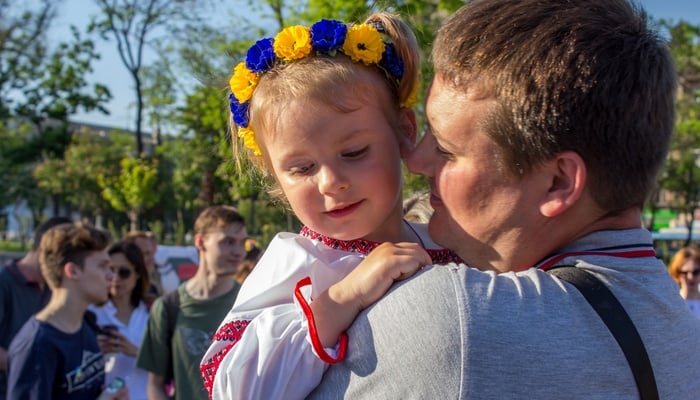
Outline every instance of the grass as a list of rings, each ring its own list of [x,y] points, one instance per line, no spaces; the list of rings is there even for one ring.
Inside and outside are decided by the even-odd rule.
[[[22,244],[20,242],[16,241],[0,241],[0,252],[26,252],[28,249],[28,244],[25,244],[26,248],[22,248]]]

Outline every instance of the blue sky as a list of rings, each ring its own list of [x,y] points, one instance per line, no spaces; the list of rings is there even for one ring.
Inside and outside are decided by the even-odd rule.
[[[92,80],[107,84],[114,96],[108,107],[112,115],[106,116],[97,113],[87,114],[78,114],[74,120],[110,126],[123,129],[134,129],[134,108],[135,98],[132,81],[116,52],[116,48],[114,42],[100,43],[98,48],[102,55],[101,60],[96,63]],[[700,0],[637,0],[653,18],[665,18],[677,21],[682,19],[696,25],[700,25]],[[56,27],[59,32],[66,32],[69,25],[73,24],[81,28],[85,27],[90,16],[96,14],[97,10],[92,1],[84,0],[65,0],[61,9]],[[245,2],[235,1],[227,1],[231,10],[236,6],[240,7]],[[144,126],[144,130],[150,130],[148,126]],[[238,8],[239,15],[242,9]]]

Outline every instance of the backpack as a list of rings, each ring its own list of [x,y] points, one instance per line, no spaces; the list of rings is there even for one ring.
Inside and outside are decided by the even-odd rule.
[[[168,384],[173,381],[174,375],[172,349],[172,341],[179,312],[180,304],[179,288],[170,292],[163,296],[163,303],[165,310],[168,342],[167,340],[169,356],[164,382]]]

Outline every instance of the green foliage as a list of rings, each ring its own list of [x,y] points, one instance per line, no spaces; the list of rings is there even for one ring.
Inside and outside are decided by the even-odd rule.
[[[677,115],[674,135],[668,159],[657,180],[657,193],[667,192],[667,196],[658,196],[646,207],[652,211],[665,206],[684,214],[689,225],[693,223],[693,217],[699,205],[700,177],[700,103],[697,99],[700,94],[700,26],[694,26],[682,21],[675,23],[668,21],[660,21],[670,34],[669,48],[673,56],[678,74],[679,89],[676,104]],[[657,204],[660,198],[666,199],[666,204]]]
[[[157,37],[155,33],[161,30],[170,31],[176,30],[179,24],[189,21],[197,21],[196,13],[198,2],[194,0],[143,0],[139,1],[123,0],[93,0],[102,12],[91,22],[88,31],[99,33],[104,40],[113,39],[117,44],[117,50],[121,60],[133,79],[136,104],[135,131],[137,150],[139,157],[143,155],[142,129],[144,106],[144,89],[142,85],[144,80],[143,64],[145,48],[149,45],[156,45]],[[164,75],[155,73],[148,76],[152,90],[162,85],[173,87],[167,82],[158,82],[151,79],[161,79]]]
[[[104,174],[97,174],[97,180],[102,191],[102,195],[116,210],[124,212],[128,215],[132,225],[132,230],[138,229],[137,220],[144,211],[157,203],[159,198],[155,189],[157,182],[157,162],[148,159],[130,158],[123,158],[120,163],[120,170],[117,176],[108,176]]]

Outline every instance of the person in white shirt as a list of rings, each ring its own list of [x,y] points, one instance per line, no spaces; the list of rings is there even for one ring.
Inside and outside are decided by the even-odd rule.
[[[132,400],[146,400],[146,391],[148,379],[148,372],[136,366],[136,356],[148,322],[150,303],[155,299],[149,292],[150,279],[143,256],[138,246],[130,241],[120,241],[109,246],[110,265],[113,275],[109,292],[109,300],[101,306],[90,306],[89,310],[95,313],[97,325],[102,329],[98,336],[98,342],[105,356],[106,383],[110,384],[116,378],[124,379]]]

